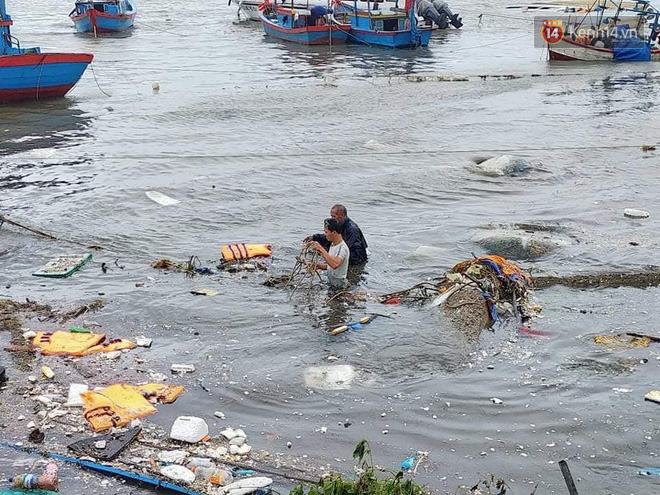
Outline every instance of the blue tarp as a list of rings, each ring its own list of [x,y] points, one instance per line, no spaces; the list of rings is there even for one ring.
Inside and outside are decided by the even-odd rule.
[[[624,39],[617,39],[614,43],[614,61],[651,61],[651,51],[649,43],[646,42],[638,38],[628,38]]]

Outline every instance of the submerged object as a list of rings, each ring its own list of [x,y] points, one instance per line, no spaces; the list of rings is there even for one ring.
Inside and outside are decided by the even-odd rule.
[[[90,0],[77,0],[75,7],[69,15],[75,25],[78,32],[92,32],[96,35],[98,33],[119,32],[124,31],[133,27],[135,17],[137,13],[137,7],[132,0],[102,0],[98,1]]]
[[[92,254],[87,253],[80,256],[63,256],[51,261],[36,271],[31,275],[36,276],[54,278],[64,278],[68,277],[77,271],[87,262],[92,259]]]
[[[306,9],[298,9],[286,8],[278,5],[274,6],[268,2],[260,5],[260,17],[264,31],[268,35],[284,40],[309,45],[321,45],[342,44],[346,42],[351,27],[350,24],[334,24],[330,16],[332,10],[319,5]]]
[[[157,191],[146,191],[145,195],[146,194],[148,198],[162,205],[167,206],[174,205],[180,203],[180,200],[176,200]]]
[[[333,366],[328,366],[310,367],[305,370],[303,376],[306,386],[313,389],[326,390],[339,390],[350,389],[352,383],[355,376],[355,371],[352,365],[335,365]]]
[[[21,48],[17,39],[11,35],[10,27],[14,23],[6,11],[5,0],[0,0],[0,103],[5,103],[11,101],[34,99],[38,100],[63,96],[71,90],[78,81],[93,58],[93,54],[53,53],[41,53],[40,47],[26,48]]]
[[[474,165],[472,168],[475,172],[485,176],[493,177],[504,176],[508,176],[520,174],[526,171],[530,167],[530,163],[526,160],[522,158],[509,155],[500,155],[488,159]]]

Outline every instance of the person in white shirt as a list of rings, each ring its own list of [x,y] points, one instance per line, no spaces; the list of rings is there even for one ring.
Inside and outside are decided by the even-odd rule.
[[[326,263],[320,263],[315,266],[319,269],[327,271],[329,284],[334,288],[344,288],[347,284],[347,276],[350,254],[349,248],[342,238],[341,230],[342,226],[338,221],[332,218],[329,218],[324,221],[324,233],[330,244],[328,251],[316,240],[309,243],[323,258]]]

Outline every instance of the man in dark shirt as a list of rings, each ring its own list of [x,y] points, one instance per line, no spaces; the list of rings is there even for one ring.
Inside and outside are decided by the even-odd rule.
[[[350,252],[349,265],[353,266],[366,264],[368,258],[367,249],[368,246],[363,234],[357,224],[347,217],[347,211],[344,205],[338,204],[333,206],[330,212],[330,216],[341,224],[341,234],[344,241],[348,246]],[[322,245],[325,249],[329,249],[330,243],[324,234],[317,234],[305,238],[305,242],[315,241]]]

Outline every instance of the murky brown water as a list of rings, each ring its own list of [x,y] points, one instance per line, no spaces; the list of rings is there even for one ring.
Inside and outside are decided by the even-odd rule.
[[[272,270],[288,269],[304,235],[318,230],[331,205],[341,201],[364,230],[373,253],[361,283],[362,290],[376,294],[407,287],[483,250],[474,241],[492,228],[522,223],[559,226],[546,234],[560,246],[548,255],[523,265],[537,273],[561,275],[602,270],[636,270],[658,262],[658,152],[644,153],[635,146],[656,143],[660,64],[550,65],[533,45],[530,22],[485,17],[481,28],[476,17],[482,12],[521,16],[493,3],[452,2],[467,22],[463,30],[436,34],[428,50],[390,51],[354,46],[308,49],[266,40],[257,25],[234,25],[234,8],[202,2],[142,2],[138,26],[130,36],[97,39],[76,35],[67,17],[72,5],[50,0],[36,3],[17,0],[8,5],[23,45],[39,44],[46,50],[93,51],[98,89],[91,70],[66,100],[0,108],[0,209],[12,218],[66,237],[109,247],[72,278],[53,282],[31,277],[32,270],[53,256],[78,249],[3,227],[0,242],[0,296],[71,305],[104,295],[109,307],[93,318],[121,336],[150,335],[156,342],[146,356],[153,371],[166,372],[172,362],[194,363],[199,371],[176,380],[190,389],[174,406],[163,407],[149,420],[168,428],[176,415],[196,413],[214,423],[213,411],[224,410],[228,424],[244,425],[254,447],[291,453],[350,472],[352,447],[362,437],[371,440],[378,464],[395,469],[412,450],[430,451],[431,464],[417,475],[420,482],[447,493],[491,472],[508,480],[515,493],[567,493],[556,461],[568,459],[581,493],[646,494],[659,490],[658,479],[636,475],[638,466],[658,466],[658,406],[642,399],[658,382],[659,347],[614,354],[595,346],[592,336],[616,330],[658,333],[660,290],[630,288],[574,290],[557,286],[536,293],[544,315],[535,327],[552,335],[551,340],[519,336],[514,325],[500,326],[471,343],[431,309],[396,308],[395,319],[379,318],[363,329],[330,339],[326,330],[372,311],[388,311],[374,302],[324,307],[325,293],[293,295],[261,286],[264,275],[223,275],[193,280],[152,270],[150,262],[165,255],[182,261],[195,254],[212,267],[224,241],[272,242],[278,246]],[[535,166],[518,177],[483,177],[471,171],[472,157],[522,149]],[[310,391],[302,380],[305,368],[329,364],[352,364],[358,375],[348,391]],[[412,72],[456,75],[517,74],[521,79],[413,83],[398,75]],[[177,206],[163,207],[145,197],[146,190],[157,190],[182,201]],[[643,221],[623,218],[624,207],[642,207],[652,214]],[[204,285],[222,292],[214,298],[193,297],[188,290]],[[112,269],[103,275],[101,261]]]

